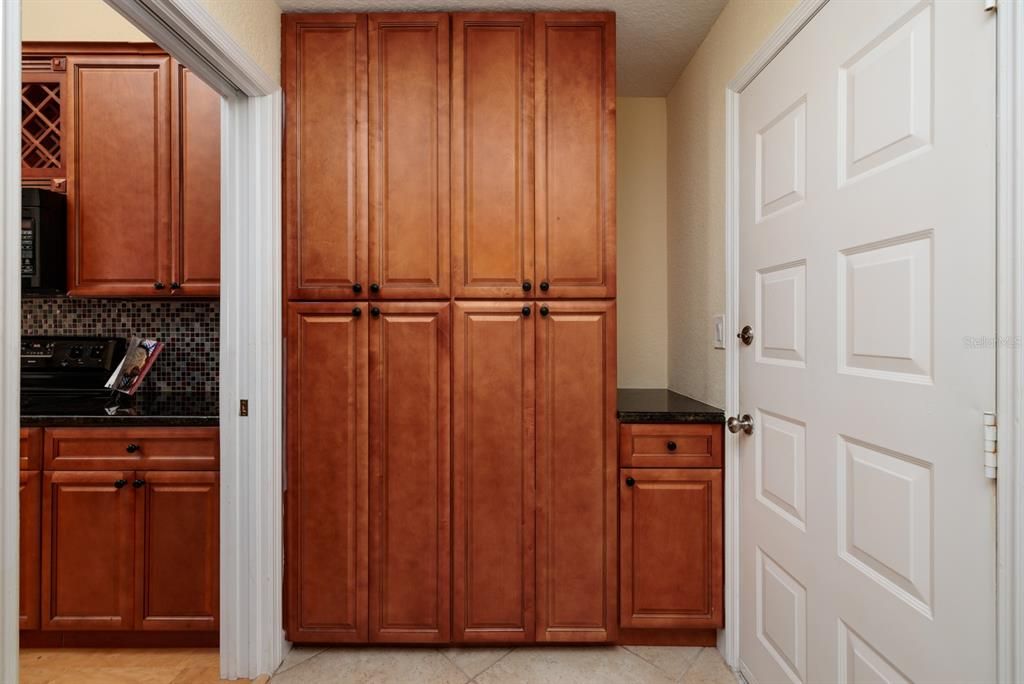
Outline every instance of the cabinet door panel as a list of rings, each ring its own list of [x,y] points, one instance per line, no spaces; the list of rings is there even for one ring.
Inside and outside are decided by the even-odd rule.
[[[387,298],[443,298],[449,295],[449,18],[447,14],[374,14],[369,16],[369,113],[370,281],[381,288],[376,296]]]
[[[394,642],[447,642],[450,637],[450,421],[450,324],[448,303],[384,303],[370,323],[370,627],[372,640]]]
[[[452,265],[454,296],[459,297],[528,297],[539,292],[532,289],[534,276],[533,91],[533,16],[528,14],[457,14],[453,16],[452,59]],[[531,289],[524,292],[524,283],[530,283]]]
[[[181,286],[172,290],[172,294],[193,297],[216,297],[219,293],[220,265],[220,95],[183,65],[174,61],[172,91],[172,163],[173,173],[172,196],[172,233],[173,255],[172,282]]]
[[[20,557],[19,629],[26,630],[40,629],[40,599],[41,577],[40,573],[41,531],[40,526],[41,504],[41,473],[37,471],[21,471],[20,476]]]
[[[208,631],[217,629],[219,613],[219,499],[218,473],[210,472],[138,472],[136,478],[145,484],[138,488],[136,504],[136,605],[137,625],[144,630]]]
[[[620,476],[621,604],[621,627],[626,628],[721,628],[723,624],[723,546],[722,471],[718,469],[624,469]],[[633,479],[634,485],[627,486],[626,477]]]
[[[455,641],[492,642],[532,641],[535,633],[534,529],[534,316],[523,316],[521,302],[460,302],[455,304],[453,343],[454,383],[454,605]]]
[[[170,217],[170,58],[165,55],[135,55],[131,56],[82,56],[69,58],[70,104],[68,109],[70,158],[68,198],[70,267],[69,286],[71,294],[83,296],[152,296],[169,294],[171,244]],[[164,283],[164,290],[153,287],[156,282]]]
[[[289,300],[311,300],[365,298],[367,273],[367,98],[366,15],[343,14],[287,14],[283,16],[282,80],[285,91],[284,190],[286,245],[286,289]]]
[[[614,638],[616,627],[616,447],[615,414],[616,374],[614,302],[547,302],[550,312],[537,323],[537,563],[538,641],[606,641]]]
[[[134,471],[107,471],[103,472],[45,472],[43,482],[42,545],[42,628],[54,630],[128,630],[133,628],[134,588],[133,556],[134,544],[134,511],[135,491],[130,483],[134,478]],[[119,481],[126,482],[119,488],[114,484]]]
[[[340,304],[292,304],[288,306],[287,371],[287,553],[288,639],[300,643],[358,642],[367,640],[367,547],[368,541],[367,498],[367,317],[353,314],[356,303]]]
[[[536,141],[537,210],[536,215],[536,257],[537,279],[550,283],[549,297],[614,297],[615,291],[615,22],[612,14],[535,14],[538,63],[536,87],[537,116]]]
[[[20,451],[19,466],[21,470],[39,470],[42,459],[42,454],[43,430],[40,428],[20,428]]]

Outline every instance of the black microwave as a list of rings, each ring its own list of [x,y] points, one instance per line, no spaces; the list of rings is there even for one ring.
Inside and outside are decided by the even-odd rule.
[[[22,188],[21,252],[22,294],[66,294],[67,247],[66,196],[54,191],[32,188]]]

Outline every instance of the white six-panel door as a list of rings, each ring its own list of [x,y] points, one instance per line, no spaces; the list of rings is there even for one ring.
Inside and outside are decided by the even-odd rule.
[[[740,101],[740,324],[753,326],[754,343],[740,348],[740,408],[754,418],[754,433],[730,438],[740,440],[740,667],[751,682],[995,682],[995,488],[983,469],[983,414],[995,405],[995,17],[983,10],[983,0],[831,0],[742,93]]]

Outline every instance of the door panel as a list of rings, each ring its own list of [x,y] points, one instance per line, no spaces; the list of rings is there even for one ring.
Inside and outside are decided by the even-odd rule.
[[[43,478],[42,543],[42,628],[52,630],[128,630],[134,627],[134,513],[135,491],[130,484],[134,477],[134,471],[88,472],[45,472]]]
[[[40,628],[40,591],[41,577],[40,573],[41,533],[41,472],[20,471],[20,552],[19,630],[34,630]]]
[[[366,298],[367,292],[367,79],[366,15],[347,14],[283,14],[282,81],[285,90],[284,191],[286,246],[285,279],[287,298],[313,300]]]
[[[534,315],[523,315],[523,303],[511,302],[456,302],[453,331],[454,423],[454,640],[472,642],[495,642],[532,641],[535,633],[534,506],[535,449],[534,438]],[[535,307],[528,305],[526,311],[532,314]]]
[[[537,50],[536,89],[536,278],[551,285],[544,297],[614,297],[615,289],[616,210],[615,205],[615,23],[613,14],[549,14],[535,14]]]
[[[739,114],[739,325],[753,325],[754,345],[739,348],[739,409],[754,418],[754,434],[740,436],[740,616],[740,659],[752,681],[996,681],[994,482],[986,478],[977,443],[984,416],[995,404],[995,334],[995,21],[974,3],[895,1],[889,2],[829,2],[742,93]]]
[[[537,328],[537,639],[541,641],[608,641],[616,638],[617,553],[616,366],[614,302],[553,302],[542,303]]]
[[[370,322],[370,569],[370,626],[372,640],[392,642],[447,642],[450,637],[450,537],[450,324],[448,303],[382,303]]]
[[[168,294],[171,274],[170,150],[170,58],[165,55],[134,55],[130,56],[80,56],[68,58],[70,88],[68,114],[70,150],[68,200],[70,272],[69,283],[71,294],[83,296],[155,296]]]
[[[446,298],[449,294],[449,50],[449,18],[447,14],[372,14],[369,18],[369,130],[370,264],[371,296],[386,298]]]
[[[529,297],[540,290],[534,290],[533,173],[534,136],[533,47],[533,16],[528,14],[487,14],[454,14],[452,44],[452,206],[451,229],[453,290],[455,297]]]
[[[367,547],[368,541],[367,498],[367,324],[359,303],[293,304],[288,306],[287,371],[287,483],[286,506],[289,562],[286,567],[288,606],[288,639],[308,643],[358,642],[367,640]]]
[[[172,137],[173,155],[172,218],[173,266],[172,281],[181,287],[170,285],[173,295],[215,297],[219,294],[220,268],[220,121],[221,96],[183,65],[174,61],[172,88]]]
[[[721,628],[723,624],[723,510],[722,471],[718,469],[622,469],[620,476],[620,544],[621,609],[620,624],[623,628]]]
[[[136,488],[136,605],[137,625],[144,630],[216,630],[219,622],[219,474],[212,472],[137,472],[133,486],[144,483]]]

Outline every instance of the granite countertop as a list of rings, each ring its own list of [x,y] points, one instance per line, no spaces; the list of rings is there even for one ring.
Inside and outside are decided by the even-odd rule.
[[[43,398],[35,398],[30,402],[22,401],[21,426],[26,427],[162,427],[218,426],[219,422],[219,406],[218,395],[213,393],[165,392],[140,392],[132,397],[123,395],[113,400],[107,398],[63,404],[47,401]]]
[[[667,389],[619,389],[617,395],[618,419],[623,423],[725,423],[724,410]]]

